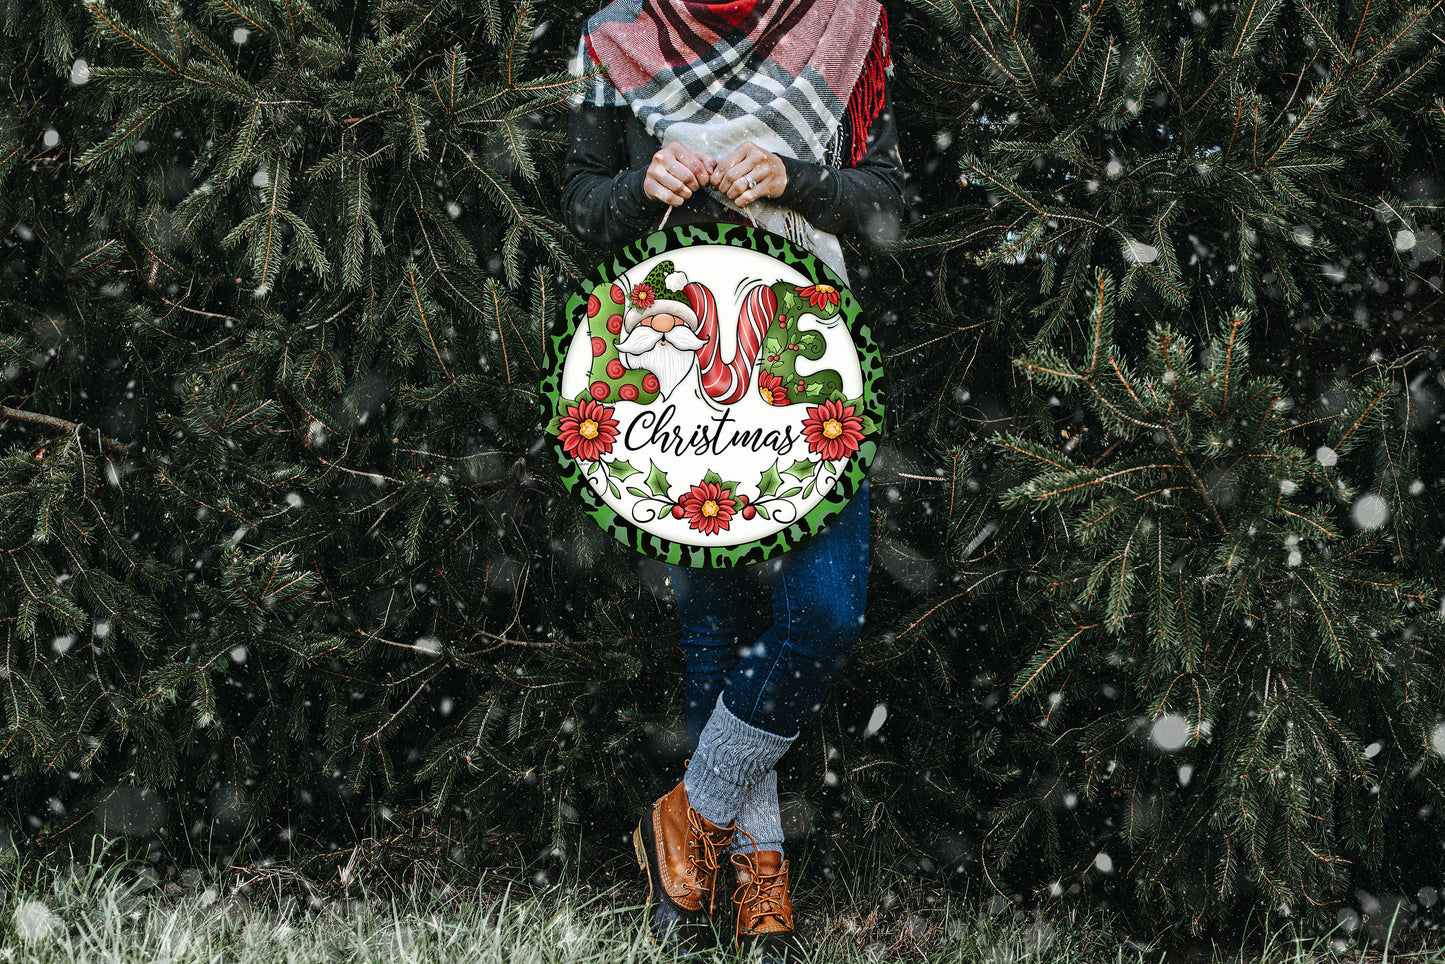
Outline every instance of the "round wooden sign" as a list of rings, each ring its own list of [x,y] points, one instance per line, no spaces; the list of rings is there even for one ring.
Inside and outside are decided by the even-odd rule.
[[[620,249],[588,275],[549,334],[542,394],[546,427],[562,480],[588,513],[612,535],[655,560],[696,567],[724,567],[758,562],[788,551],[822,530],[848,503],[867,475],[882,424],[884,384],[880,357],[856,300],[821,260],[782,237],[743,224],[684,224],[653,233]]]

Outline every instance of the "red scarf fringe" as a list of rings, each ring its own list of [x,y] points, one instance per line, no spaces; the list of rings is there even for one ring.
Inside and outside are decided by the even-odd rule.
[[[885,87],[885,70],[892,63],[888,46],[887,11],[880,8],[879,19],[870,48],[864,60],[858,80],[850,95],[845,114],[848,133],[848,166],[856,166],[867,152],[867,132],[883,108]]]

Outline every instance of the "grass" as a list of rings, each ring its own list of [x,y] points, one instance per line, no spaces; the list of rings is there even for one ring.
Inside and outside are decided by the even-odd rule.
[[[646,939],[640,907],[641,888],[625,882],[596,887],[580,882],[525,887],[490,874],[465,890],[446,885],[385,898],[360,885],[352,898],[306,901],[238,874],[230,884],[209,883],[193,872],[184,883],[158,886],[144,862],[90,860],[63,870],[26,873],[14,866],[0,902],[0,960],[64,964],[202,964],[316,964],[338,962],[402,964],[492,962],[528,964],[672,961]],[[1307,964],[1411,958],[1411,964],[1445,964],[1445,948],[1404,954],[1318,939],[1276,937],[1225,952],[1213,947],[1182,955],[1121,942],[1098,917],[1062,914],[1040,918],[1021,913],[990,914],[980,901],[920,886],[917,880],[875,865],[796,889],[797,921],[817,964],[867,964],[882,960],[923,960],[957,964],[1157,964],[1178,959],[1216,964]],[[733,954],[719,952],[716,962],[735,961]]]

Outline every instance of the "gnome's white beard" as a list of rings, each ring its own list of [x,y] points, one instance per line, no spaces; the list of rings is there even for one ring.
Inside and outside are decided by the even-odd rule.
[[[659,380],[661,394],[665,397],[688,375],[695,362],[697,350],[706,342],[685,326],[678,325],[665,334],[646,326],[639,326],[617,344],[619,355],[625,367],[632,369],[645,369],[651,371]]]

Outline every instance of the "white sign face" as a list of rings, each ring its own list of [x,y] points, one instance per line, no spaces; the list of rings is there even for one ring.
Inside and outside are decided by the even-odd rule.
[[[649,556],[678,564],[721,567],[763,560],[817,533],[847,502],[867,473],[882,417],[882,368],[855,301],[820,260],[781,238],[740,224],[680,225],[628,245],[589,275],[548,344],[553,357],[542,389],[559,467],[568,486],[605,529]]]

